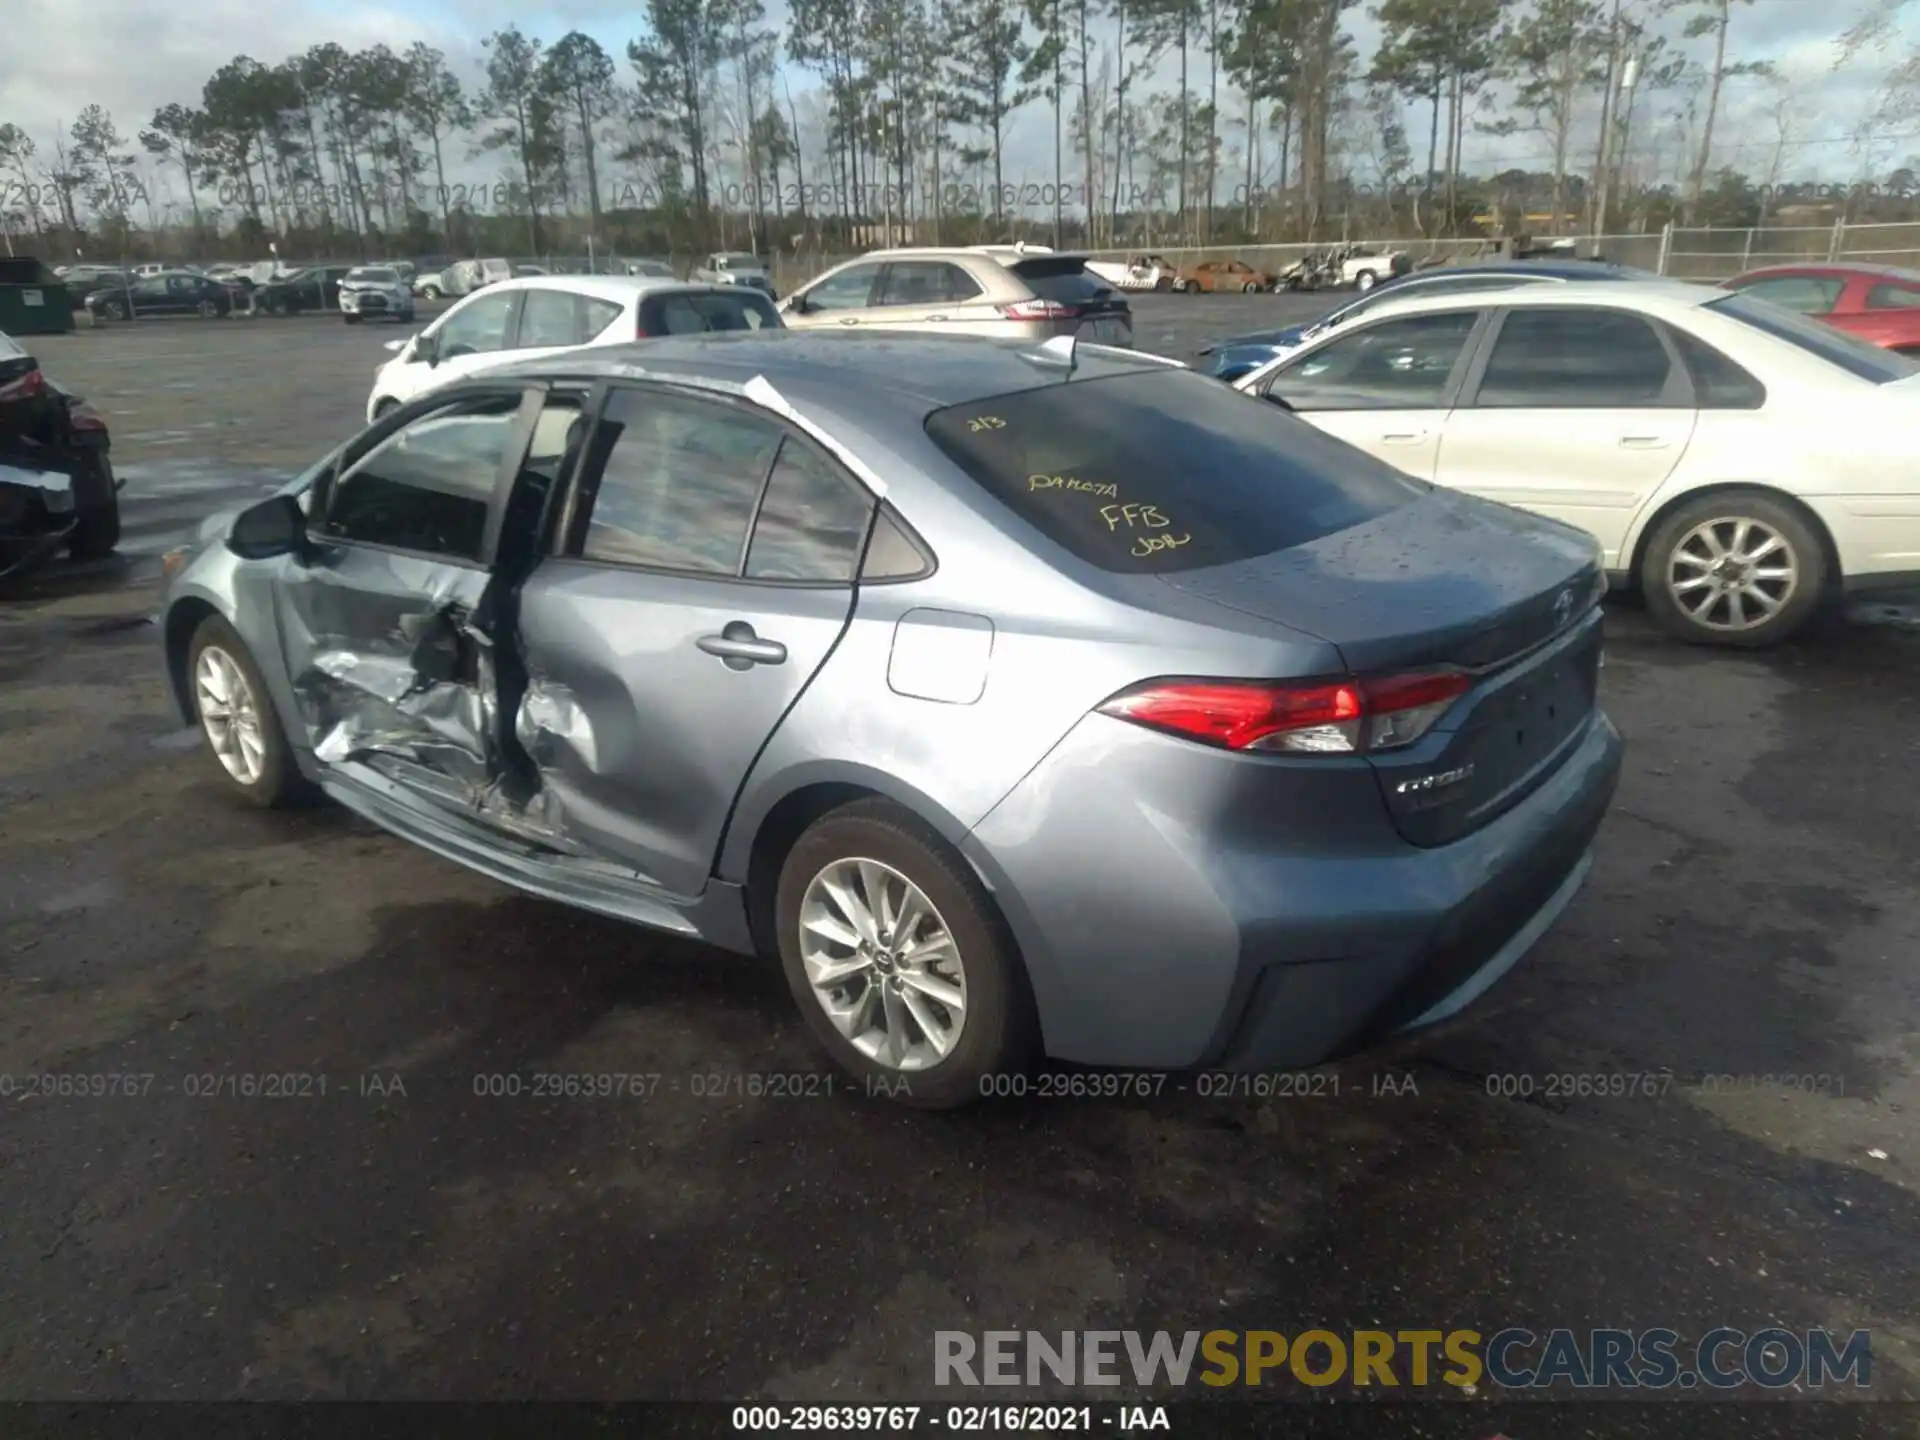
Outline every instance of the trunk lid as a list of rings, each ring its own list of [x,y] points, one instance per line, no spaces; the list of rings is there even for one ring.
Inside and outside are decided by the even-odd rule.
[[[1421,499],[1310,543],[1229,565],[1160,575],[1162,582],[1185,593],[1322,639],[1335,646],[1351,673],[1365,677],[1445,668],[1469,671],[1474,685],[1418,743],[1369,756],[1395,822],[1407,841],[1425,846],[1444,844],[1488,823],[1520,800],[1559,766],[1584,734],[1596,706],[1601,650],[1600,598],[1606,583],[1597,545],[1585,533],[1500,505],[1437,489]]]

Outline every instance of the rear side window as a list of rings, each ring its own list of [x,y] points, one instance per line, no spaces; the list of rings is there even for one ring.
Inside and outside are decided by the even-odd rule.
[[[1225,564],[1301,545],[1370,520],[1416,498],[1429,488],[1275,407],[1253,403],[1211,379],[1187,371],[1156,371],[1050,385],[937,411],[925,422],[930,439],[975,482],[1047,538],[1080,560],[1117,573],[1169,573]]]
[[[671,335],[717,331],[742,331],[782,327],[777,311],[763,293],[754,289],[731,294],[676,294],[652,297],[644,302],[641,318],[643,332],[647,335]]]
[[[1920,308],[1920,289],[1910,285],[1888,283],[1873,286],[1866,297],[1866,308],[1874,310]]]
[[[1774,305],[1797,313],[1809,315],[1827,315],[1837,303],[1844,288],[1844,281],[1840,278],[1813,276],[1782,276],[1762,279],[1732,288],[1738,293],[1764,300]]]
[[[1673,367],[1669,352],[1651,325],[1641,317],[1624,312],[1570,307],[1511,311],[1496,337],[1475,402],[1479,407],[1596,408],[1657,406],[1664,401]]]
[[[1837,366],[1856,377],[1877,384],[1887,384],[1920,372],[1920,364],[1821,322],[1808,319],[1766,303],[1757,303],[1741,292],[1707,303],[1706,310],[1731,318]]]
[[[586,337],[578,297],[571,292],[547,289],[527,290],[523,303],[518,334],[518,348],[569,347],[583,342]]]
[[[754,580],[851,584],[865,539],[873,504],[816,452],[789,437],[782,446],[757,514],[745,574]]]
[[[1013,263],[1009,268],[1039,299],[1070,305],[1083,305],[1108,299],[1115,293],[1108,284],[1086,269],[1082,260],[1049,257]]]
[[[1682,331],[1670,329],[1669,333],[1682,354],[1692,378],[1698,409],[1758,409],[1764,404],[1766,397],[1765,387],[1744,369],[1713,347]]]
[[[960,266],[938,261],[903,261],[890,263],[886,268],[875,304],[880,306],[905,305],[934,305],[963,302],[981,293],[978,285]]]
[[[777,429],[736,408],[661,392],[628,390],[610,402],[594,447],[605,455],[581,551],[586,560],[737,577],[757,501],[783,435]]]
[[[580,299],[584,317],[583,340],[590,341],[596,338],[624,313],[624,307],[618,303],[583,295]]]

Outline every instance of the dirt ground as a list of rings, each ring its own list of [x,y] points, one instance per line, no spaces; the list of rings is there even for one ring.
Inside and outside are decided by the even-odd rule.
[[[1626,604],[1611,615],[1605,702],[1629,743],[1627,771],[1585,892],[1527,961],[1461,1024],[1336,1069],[1339,1090],[1308,1098],[1043,1099],[926,1117],[848,1092],[754,1095],[754,1075],[824,1075],[775,969],[521,897],[390,839],[336,809],[272,816],[241,809],[165,705],[154,629],[155,557],[210,510],[250,497],[354,427],[389,330],[313,320],[158,324],[45,341],[42,361],[109,411],[128,488],[125,560],[50,573],[0,594],[0,1078],[0,1398],[495,1398],[926,1399],[936,1330],[1593,1326],[1871,1329],[1874,1397],[1920,1399],[1920,748],[1920,633],[1909,611],[1828,629],[1776,654],[1730,657],[1667,644]],[[1139,304],[1141,343],[1185,355],[1203,336],[1299,315],[1289,298],[1149,297]],[[492,1093],[539,1072],[658,1076],[647,1093],[589,1100]],[[1555,1095],[1553,1076],[1669,1075],[1655,1095]],[[1857,1407],[1865,1433],[1913,1433],[1910,1408]],[[49,1094],[48,1074],[112,1093]],[[1630,1433],[1688,1434],[1659,1416]]]

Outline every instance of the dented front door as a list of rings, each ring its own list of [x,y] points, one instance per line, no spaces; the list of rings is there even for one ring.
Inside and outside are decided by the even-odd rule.
[[[494,638],[485,619],[498,509],[511,491],[539,401],[515,389],[451,401],[403,425],[356,456],[350,451],[320,497],[308,556],[287,568],[278,596],[278,620],[305,737],[317,759],[329,767],[368,769],[448,808],[478,808],[500,774]]]

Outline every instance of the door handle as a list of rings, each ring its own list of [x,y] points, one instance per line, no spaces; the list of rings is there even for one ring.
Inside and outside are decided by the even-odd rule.
[[[1407,444],[1416,443],[1427,438],[1430,432],[1423,431],[1386,433],[1381,436],[1382,443],[1389,444]]]
[[[1619,443],[1622,448],[1637,449],[1657,449],[1668,448],[1671,442],[1664,437],[1652,436],[1622,436]]]
[[[742,622],[730,622],[721,634],[702,636],[696,643],[702,651],[722,659],[730,669],[745,670],[756,664],[783,664],[787,657],[786,647],[779,642],[758,638],[751,625]]]

